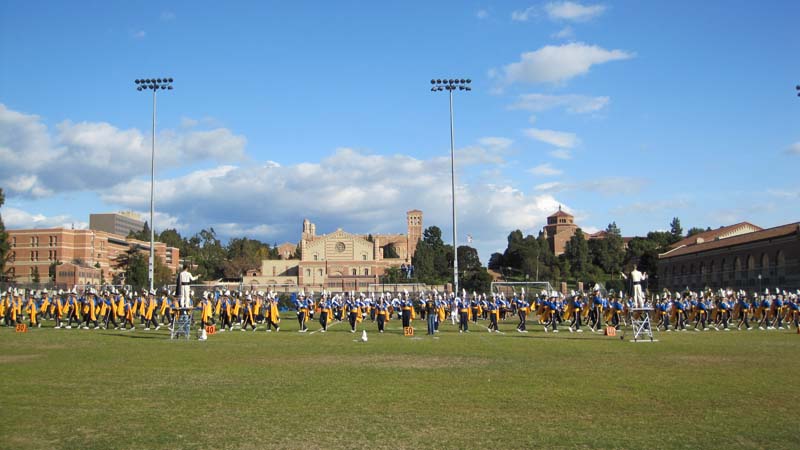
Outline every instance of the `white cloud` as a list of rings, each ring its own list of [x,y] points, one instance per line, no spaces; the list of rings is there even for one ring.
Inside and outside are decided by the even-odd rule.
[[[560,2],[553,2],[545,4],[545,10],[551,20],[564,20],[581,22],[590,20],[602,14],[606,8],[604,5],[584,5],[574,2],[566,1]]]
[[[517,83],[559,83],[564,82],[576,76],[587,73],[593,65],[632,58],[635,54],[620,50],[607,50],[597,46],[576,42],[557,46],[549,45],[534,51],[521,54],[520,61],[506,65],[499,71],[490,72],[490,77],[493,73],[495,78],[499,78],[500,82],[506,85]]]
[[[423,210],[425,226],[438,225],[447,234],[450,222],[450,173],[449,158],[418,159],[403,155],[377,155],[341,147],[321,161],[282,166],[272,163],[246,167],[226,166],[196,171],[182,177],[157,180],[156,209],[174,214],[173,222],[186,227],[182,232],[194,232],[212,225],[220,234],[238,236],[244,234],[269,241],[297,241],[301,223],[305,216],[315,222],[319,233],[328,233],[340,227],[347,231],[360,233],[405,232],[405,211],[415,208]],[[545,217],[557,209],[558,203],[550,194],[528,195],[509,186],[484,183],[484,178],[458,177],[457,198],[459,229],[474,236],[480,252],[492,250],[480,246],[517,228],[533,231],[545,223]],[[102,201],[127,209],[146,212],[149,202],[149,180],[137,179],[101,192]],[[509,144],[500,138],[501,146]]]
[[[130,35],[131,35],[132,38],[140,40],[145,38],[146,36],[146,32],[143,30],[140,30],[136,31],[132,31]]]
[[[489,17],[489,13],[487,10],[483,9],[476,11],[476,16],[477,18],[482,20],[487,18]]]
[[[523,130],[523,133],[529,137],[561,148],[573,148],[580,143],[580,139],[573,133],[552,130],[533,128]]]
[[[570,39],[574,38],[575,34],[573,28],[570,26],[566,26],[557,32],[551,35],[551,37],[558,39]]]
[[[535,191],[542,192],[555,193],[567,191],[585,191],[598,193],[605,196],[628,195],[640,192],[647,183],[647,180],[641,178],[627,177],[602,177],[575,183],[552,182],[539,184],[534,187]]]
[[[10,110],[0,103],[0,163],[0,185],[7,187],[9,193],[31,197],[43,197],[62,191],[106,188],[149,172],[151,147],[150,138],[137,129],[122,130],[104,122],[60,122],[51,133],[38,116],[25,114]],[[164,130],[156,137],[156,169],[185,166],[187,161],[193,162],[211,160],[219,162],[238,161],[243,159],[246,139],[223,127],[209,130]]]
[[[555,157],[553,158],[563,159],[565,160],[572,159],[572,154],[570,150],[568,149],[560,148],[562,149],[555,149],[549,152],[550,156]]]
[[[534,93],[520,95],[518,101],[509,107],[511,109],[520,109],[535,112],[540,112],[556,108],[562,108],[571,113],[579,114],[596,112],[606,107],[610,103],[610,98],[606,96],[592,97],[581,95],[572,94],[564,95],[551,95],[545,94]]]
[[[768,189],[767,192],[769,195],[780,198],[790,200],[800,199],[800,189],[792,191],[793,190],[779,189]]]
[[[510,139],[502,137],[485,137],[478,140],[479,144],[487,148],[491,151],[503,151],[509,148],[514,142]]]
[[[522,10],[512,11],[511,17],[512,21],[522,22],[526,22],[533,18],[537,16],[537,12],[536,7],[532,6]]]
[[[534,175],[543,176],[555,176],[560,175],[564,172],[562,170],[554,168],[550,163],[544,163],[530,169],[529,172]]]
[[[565,184],[561,182],[548,182],[542,183],[534,186],[534,190],[539,191],[551,191],[556,192],[560,190],[565,190],[561,187]]]
[[[795,142],[795,143],[788,147],[784,152],[790,155],[800,155],[800,142]]]
[[[170,11],[163,11],[160,15],[160,20],[163,21],[170,21],[174,20],[176,16],[174,12]]]
[[[77,229],[82,229],[88,226],[85,222],[77,221],[69,215],[46,216],[40,213],[33,214],[18,208],[10,207],[3,207],[3,222],[7,229],[27,229],[31,228],[35,229],[59,227],[63,227],[70,228],[74,226]]]

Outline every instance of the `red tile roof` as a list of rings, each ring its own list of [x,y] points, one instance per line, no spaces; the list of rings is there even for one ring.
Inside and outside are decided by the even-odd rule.
[[[674,249],[685,246],[696,245],[698,238],[705,242],[712,241],[719,239],[722,239],[722,237],[740,228],[752,228],[759,232],[763,228],[748,222],[740,222],[740,223],[718,228],[718,229],[702,232],[683,239],[671,245],[670,248]]]
[[[800,235],[800,221],[771,228],[739,235],[733,237],[709,241],[697,244],[674,248],[674,249],[659,255],[659,259],[663,259],[668,258],[707,251],[720,248],[730,247],[747,243],[777,238],[794,234]]]
[[[547,217],[575,217],[559,209],[559,211]]]

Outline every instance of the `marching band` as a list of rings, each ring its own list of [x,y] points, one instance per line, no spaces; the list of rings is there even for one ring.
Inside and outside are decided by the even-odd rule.
[[[325,333],[333,322],[347,322],[353,334],[367,321],[374,323],[380,333],[386,332],[386,324],[395,317],[404,327],[411,327],[417,316],[428,321],[428,334],[436,334],[449,315],[460,333],[466,333],[481,320],[489,333],[498,332],[507,318],[516,318],[516,332],[527,333],[532,321],[546,332],[559,333],[559,326],[581,334],[585,327],[594,332],[603,332],[606,327],[624,328],[639,314],[649,314],[654,328],[665,332],[707,331],[800,329],[800,291],[766,290],[762,293],[730,290],[670,292],[666,290],[647,299],[642,308],[638,308],[633,297],[611,292],[604,296],[596,284],[592,293],[545,291],[535,294],[515,291],[508,297],[502,293],[484,294],[462,292],[458,295],[436,291],[413,293],[407,291],[392,293],[323,292],[319,294],[301,292],[291,295],[290,303],[298,321],[299,332],[305,333],[316,315],[320,326],[319,331]],[[90,288],[79,294],[76,290],[40,291],[9,290],[0,294],[0,319],[5,327],[24,323],[31,328],[40,328],[43,321],[54,321],[53,329],[111,329],[133,331],[138,328],[148,331],[171,325],[180,311],[180,297],[154,291],[147,292],[121,291],[115,288]],[[277,293],[260,291],[240,292],[218,289],[204,292],[193,306],[201,329],[213,325],[221,332],[237,329],[256,331],[263,326],[267,332],[280,331],[280,297]]]

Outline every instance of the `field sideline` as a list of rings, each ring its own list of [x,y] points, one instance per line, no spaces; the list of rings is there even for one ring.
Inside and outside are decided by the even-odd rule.
[[[229,331],[209,337],[208,342],[168,340],[168,331],[54,330],[52,321],[23,335],[5,327],[0,330],[0,448],[28,449],[57,448],[465,448],[800,448],[799,408],[800,338],[794,330],[660,333],[657,343],[632,343],[625,341],[596,334],[545,333],[535,325],[527,335],[514,332],[516,320],[501,322],[503,334],[487,333],[481,323],[468,334],[461,334],[447,321],[435,339],[424,335],[424,322],[415,321],[418,337],[403,337],[398,320],[389,321],[387,334],[379,335],[374,324],[364,321],[370,341],[362,344],[345,323],[333,325],[328,333],[300,333],[292,314],[285,313],[280,333]]]

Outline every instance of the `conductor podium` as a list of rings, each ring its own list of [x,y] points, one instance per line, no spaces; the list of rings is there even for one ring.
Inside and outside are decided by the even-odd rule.
[[[180,308],[177,315],[174,319],[170,328],[170,339],[177,339],[184,338],[188,340],[190,339],[191,326],[192,320],[192,308]]]
[[[631,313],[631,322],[634,334],[633,337],[633,342],[647,342],[644,340],[648,337],[650,342],[654,342],[650,316],[653,311],[653,308],[647,307],[642,308],[632,308]]]

